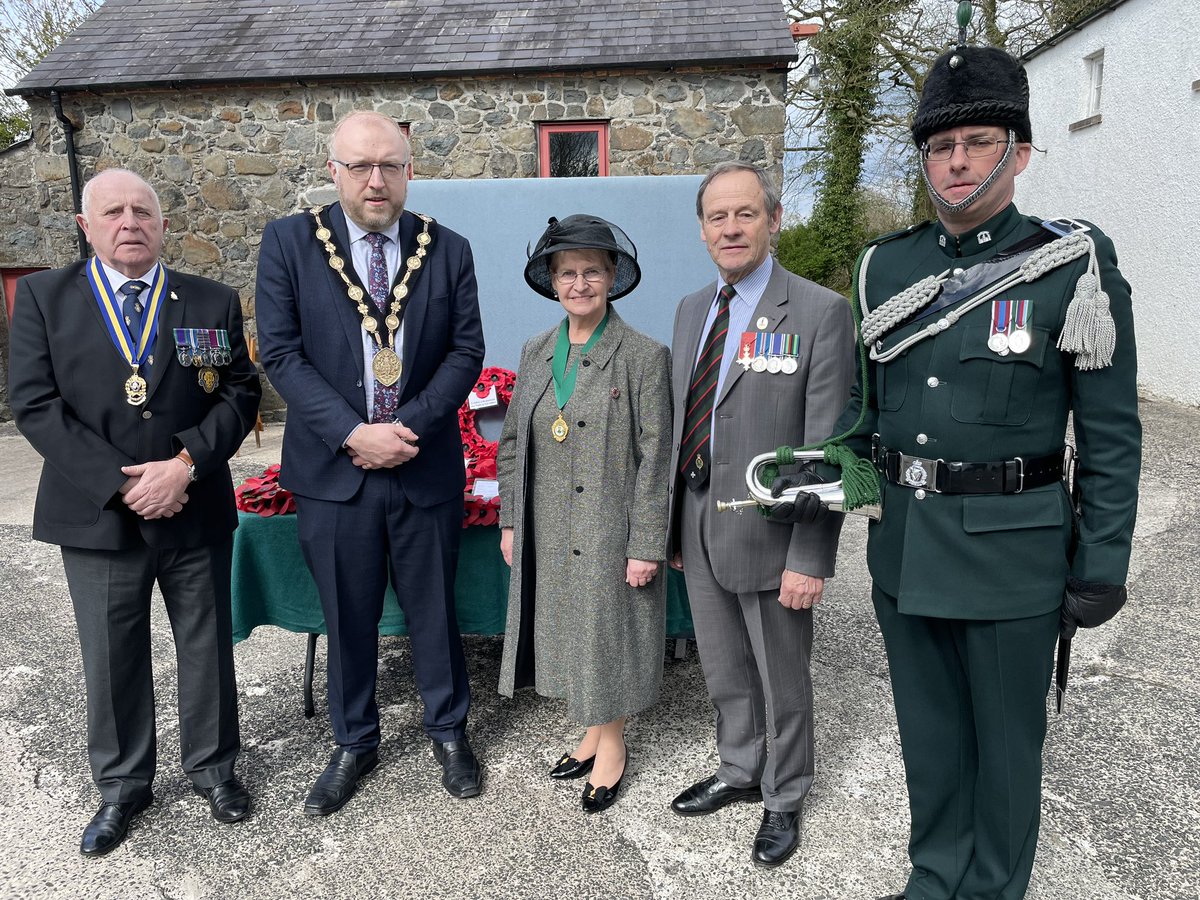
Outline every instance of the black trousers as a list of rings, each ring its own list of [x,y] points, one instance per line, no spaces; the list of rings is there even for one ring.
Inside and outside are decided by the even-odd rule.
[[[328,694],[333,733],[339,746],[355,753],[378,747],[380,735],[376,690],[378,655],[378,630],[389,574],[410,634],[415,684],[424,704],[423,728],[432,739],[442,742],[464,737],[470,698],[466,668],[454,604],[454,579],[462,526],[462,498],[424,509],[410,503],[389,471],[377,470],[368,472],[361,491],[349,501],[331,502],[297,496],[298,532],[303,553],[318,588],[328,632]]]
[[[184,771],[195,785],[208,788],[231,777],[240,744],[232,645],[230,585],[232,538],[202,548],[157,550],[146,547],[116,551],[61,548],[80,639],[87,694],[88,752],[93,778],[104,801],[127,802],[148,792],[156,769],[156,733],[150,631],[151,597],[155,581],[160,587],[172,629],[177,659],[181,756]]]

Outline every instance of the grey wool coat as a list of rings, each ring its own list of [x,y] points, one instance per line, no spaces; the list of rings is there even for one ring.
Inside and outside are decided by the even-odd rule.
[[[501,499],[500,526],[514,528],[513,562],[499,691],[510,697],[516,688],[533,686],[543,695],[567,699],[569,717],[584,725],[598,725],[649,707],[657,698],[662,676],[665,622],[668,469],[672,420],[669,350],[628,326],[610,306],[607,330],[579,364],[575,392],[563,411],[571,430],[561,446],[545,441],[553,418],[546,415],[547,396],[553,409],[552,363],[558,326],[526,342],[499,444],[497,464]],[[659,572],[646,588],[632,588],[624,582],[629,558],[661,562]],[[533,534],[551,534],[546,546],[534,547]],[[564,485],[547,497],[547,483]]]

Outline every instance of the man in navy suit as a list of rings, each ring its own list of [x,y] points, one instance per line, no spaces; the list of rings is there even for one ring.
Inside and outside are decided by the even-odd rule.
[[[86,686],[89,763],[103,802],[83,833],[80,849],[87,856],[103,855],[120,844],[133,817],[149,806],[156,765],[155,712],[150,636],[151,591],[158,582],[173,631],[178,664],[179,732],[183,769],[218,821],[234,822],[248,814],[251,798],[233,773],[240,745],[231,634],[230,575],[233,530],[237,522],[228,462],[255,421],[261,387],[244,342],[239,299],[235,291],[210,280],[167,270],[159,260],[166,222],[152,187],[133,172],[112,168],[92,178],[83,190],[83,212],[77,218],[96,254],[90,261],[27,276],[17,286],[12,329],[10,395],[17,426],[44,459],[34,515],[33,538],[60,546],[79,633]]]
[[[464,238],[426,218],[404,210],[410,149],[396,122],[373,112],[354,112],[339,121],[331,138],[329,167],[340,202],[269,223],[264,233],[259,260],[255,306],[266,375],[288,404],[280,483],[296,495],[300,543],[319,591],[328,631],[328,697],[337,750],[305,802],[307,815],[327,815],[340,809],[353,795],[360,779],[376,766],[380,731],[376,692],[378,625],[389,574],[410,631],[415,682],[425,707],[423,721],[448,792],[460,798],[479,794],[481,771],[465,735],[470,690],[454,606],[454,579],[463,512],[464,471],[457,412],[481,372],[484,348],[471,249]]]

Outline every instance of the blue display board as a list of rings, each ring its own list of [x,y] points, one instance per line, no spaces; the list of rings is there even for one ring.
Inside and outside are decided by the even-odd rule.
[[[485,364],[516,369],[524,341],[562,320],[561,306],[531,291],[522,277],[528,249],[544,231],[549,216],[561,218],[577,213],[597,214],[622,228],[636,246],[643,279],[636,291],[614,303],[621,316],[634,327],[669,346],[675,309],[680,298],[714,280],[717,273],[704,245],[695,211],[695,198],[701,176],[642,176],[597,178],[537,179],[417,180],[410,183],[407,208],[427,214],[470,240],[474,254],[487,351]]]

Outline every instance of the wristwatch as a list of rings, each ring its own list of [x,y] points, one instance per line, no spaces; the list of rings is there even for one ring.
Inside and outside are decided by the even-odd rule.
[[[196,468],[194,462],[185,449],[174,457],[184,463],[187,468],[189,484],[197,480]]]

